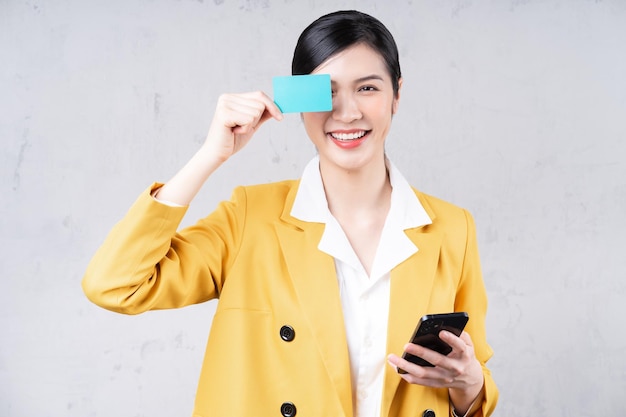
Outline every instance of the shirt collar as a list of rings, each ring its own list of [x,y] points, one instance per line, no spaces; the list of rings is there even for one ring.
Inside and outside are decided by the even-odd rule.
[[[387,219],[388,226],[402,230],[423,226],[432,223],[431,219],[417,197],[414,191],[405,178],[391,161],[387,158],[386,163],[389,174],[392,191],[390,208]],[[306,166],[303,172],[293,206],[291,210],[291,215],[296,218],[307,222],[328,223],[332,216],[329,209],[319,168],[319,156],[315,156]]]
[[[319,157],[316,156],[305,166],[291,211],[291,216],[306,222],[328,223],[331,216],[329,211],[319,167]]]

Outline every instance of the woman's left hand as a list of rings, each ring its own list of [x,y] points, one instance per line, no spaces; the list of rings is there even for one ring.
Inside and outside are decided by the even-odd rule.
[[[410,343],[404,346],[406,352],[419,357],[434,365],[434,367],[423,367],[412,363],[394,354],[389,355],[388,361],[392,366],[405,370],[407,374],[399,374],[403,379],[410,383],[439,388],[445,387],[449,389],[451,400],[457,410],[463,410],[470,407],[475,398],[480,394],[484,380],[482,368],[475,355],[474,348],[470,335],[464,331],[459,338],[448,331],[442,331],[438,336],[452,348],[452,352],[446,356],[421,346]]]

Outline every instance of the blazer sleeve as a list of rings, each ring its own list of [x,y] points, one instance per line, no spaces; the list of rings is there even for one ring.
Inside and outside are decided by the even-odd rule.
[[[193,226],[177,232],[180,223],[186,212],[187,207],[174,207],[163,204],[154,199],[150,194],[161,185],[154,184],[141,194],[124,217],[113,228],[88,265],[82,284],[84,292],[91,301],[106,309],[127,314],[135,314],[154,309],[177,308],[206,301],[218,297],[224,281],[225,271],[235,257],[241,236],[245,215],[245,193],[241,190],[235,192],[231,201],[221,203],[214,212]]]
[[[487,342],[485,324],[487,309],[487,297],[480,265],[475,224],[471,215],[468,211],[464,210],[466,218],[467,230],[466,244],[462,270],[455,302],[455,311],[464,311],[468,312],[470,319],[465,330],[471,335],[474,346],[476,356],[483,368],[484,381],[482,405],[477,412],[472,414],[474,417],[490,416],[494,410],[498,399],[498,391],[490,371],[486,366],[486,362],[492,357],[493,351]]]

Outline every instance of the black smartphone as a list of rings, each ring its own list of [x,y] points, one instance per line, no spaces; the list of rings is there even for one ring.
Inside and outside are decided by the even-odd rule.
[[[452,350],[450,346],[439,338],[439,333],[443,330],[449,331],[457,336],[460,336],[469,318],[467,312],[456,312],[452,313],[425,315],[419,320],[414,333],[410,340],[412,344],[417,344],[440,353],[447,356]],[[433,367],[434,365],[419,357],[405,352],[402,357],[407,360],[420,366]],[[403,374],[407,372],[398,367],[398,373]]]

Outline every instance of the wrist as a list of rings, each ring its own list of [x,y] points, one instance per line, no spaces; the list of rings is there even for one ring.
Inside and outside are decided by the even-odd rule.
[[[481,408],[482,400],[484,396],[484,378],[479,383],[466,388],[449,388],[449,395],[452,408],[452,416],[457,417],[471,417],[477,410]]]
[[[215,171],[218,168],[229,158],[222,155],[216,150],[214,146],[204,143],[196,152],[193,158],[203,162],[200,164],[211,172]]]

